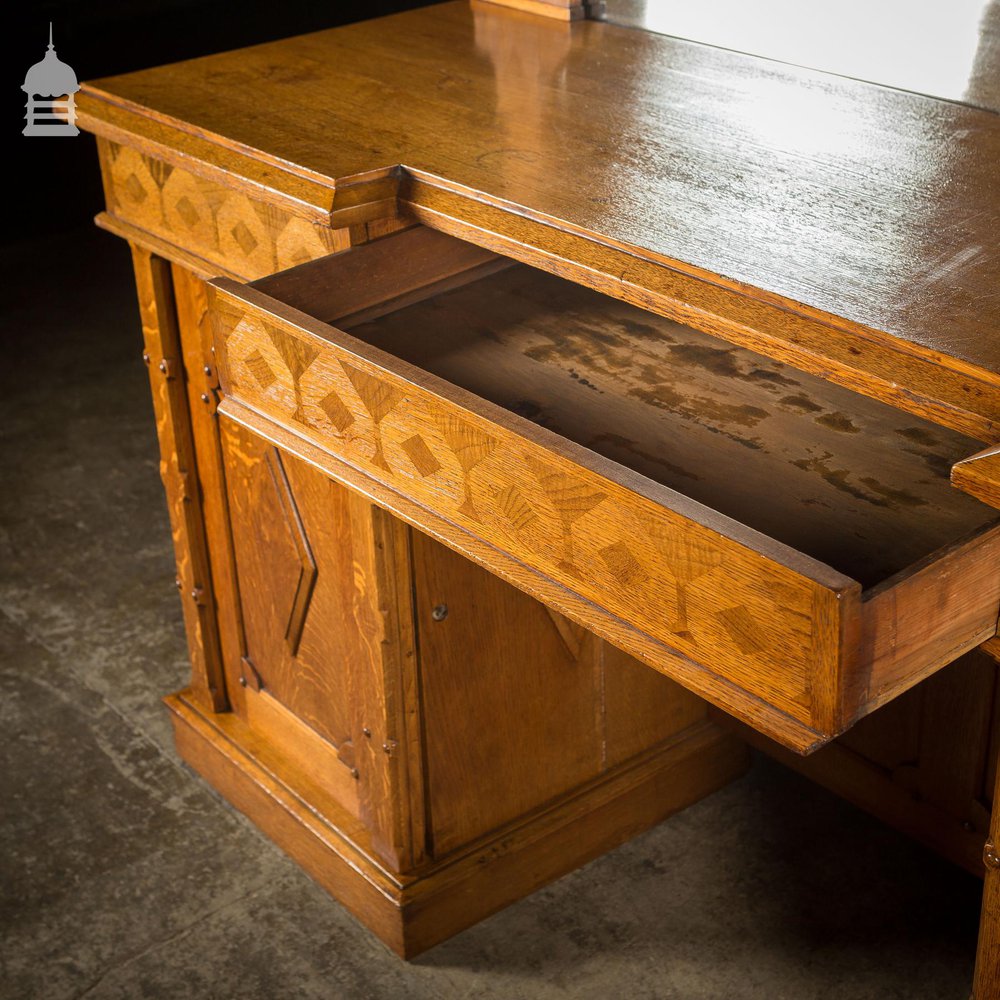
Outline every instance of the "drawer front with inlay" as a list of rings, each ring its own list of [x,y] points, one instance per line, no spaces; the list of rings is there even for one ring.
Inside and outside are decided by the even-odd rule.
[[[566,595],[559,607],[719,705],[801,752],[827,740],[861,714],[995,632],[1000,591],[994,566],[1000,540],[995,513],[947,486],[949,463],[976,450],[976,443],[558,278],[515,265],[462,241],[419,227],[244,286],[220,278],[212,293],[220,373],[230,415],[265,422],[300,440],[305,456],[345,481],[362,476],[375,499],[464,552],[475,538],[477,559],[537,595],[541,578]]]

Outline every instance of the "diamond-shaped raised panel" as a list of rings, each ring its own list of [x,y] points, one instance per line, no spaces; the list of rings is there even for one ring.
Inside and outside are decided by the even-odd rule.
[[[285,629],[285,637],[292,655],[297,652],[304,628],[313,591],[318,573],[317,566],[280,454],[276,449],[272,448],[267,452],[266,461],[289,534],[299,562],[299,575]]]

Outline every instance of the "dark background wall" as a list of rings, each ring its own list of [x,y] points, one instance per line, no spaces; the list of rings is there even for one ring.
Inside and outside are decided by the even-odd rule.
[[[149,0],[145,3],[116,0],[30,2],[17,4],[12,17],[5,11],[2,41],[5,111],[3,118],[4,160],[9,169],[4,185],[2,241],[52,234],[87,223],[104,206],[93,138],[87,134],[75,138],[23,137],[25,94],[20,90],[26,70],[45,55],[49,20],[53,25],[55,47],[60,58],[73,67],[81,81],[126,72],[321,29],[424,5],[428,0],[328,0],[324,4],[302,0],[243,0],[239,4],[217,0]]]

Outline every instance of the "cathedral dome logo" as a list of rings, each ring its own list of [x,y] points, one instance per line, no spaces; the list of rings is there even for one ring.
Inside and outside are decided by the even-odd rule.
[[[48,48],[43,59],[28,69],[22,89],[27,95],[25,135],[78,135],[74,95],[80,88],[76,75],[73,69],[57,57],[52,40],[52,27],[50,22]]]

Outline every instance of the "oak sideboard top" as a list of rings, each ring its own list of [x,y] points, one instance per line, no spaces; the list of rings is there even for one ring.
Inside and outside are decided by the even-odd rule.
[[[995,442],[1000,410],[1000,115],[989,110],[826,74],[649,32],[591,20],[563,22],[462,0],[385,18],[89,83],[79,98],[81,123],[92,131],[226,183],[319,224],[338,227],[392,216],[401,207],[426,223],[586,282],[694,326],[777,357],[977,437]]]

